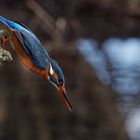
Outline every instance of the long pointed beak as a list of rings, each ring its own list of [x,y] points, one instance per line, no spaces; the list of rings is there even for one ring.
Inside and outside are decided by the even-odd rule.
[[[64,85],[60,86],[59,87],[59,91],[63,99],[65,104],[69,111],[72,111],[72,107],[67,96],[67,95]]]

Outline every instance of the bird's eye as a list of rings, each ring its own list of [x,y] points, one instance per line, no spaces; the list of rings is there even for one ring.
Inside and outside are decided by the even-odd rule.
[[[63,84],[63,80],[61,79],[58,80],[59,84]]]

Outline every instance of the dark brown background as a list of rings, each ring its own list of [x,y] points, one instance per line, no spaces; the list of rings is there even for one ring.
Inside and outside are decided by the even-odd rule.
[[[98,79],[94,71],[75,47],[75,41],[79,38],[93,38],[97,40],[100,45],[103,41],[110,37],[117,37],[121,38],[136,37],[140,36],[139,30],[140,16],[139,5],[138,1],[126,0],[76,0],[72,1],[68,0],[38,0],[38,4],[56,21],[61,21],[61,16],[66,23],[66,26],[60,30],[59,27],[49,30],[44,21],[41,20],[31,9],[28,3],[30,1],[6,0],[0,0],[0,15],[15,21],[21,22],[25,24],[36,33],[45,45],[45,47],[53,58],[55,58],[60,64],[64,72],[66,79],[66,87],[71,102],[73,106],[73,112],[68,112],[64,106],[55,88],[47,81],[29,71],[22,65],[20,60],[16,53],[11,48],[10,50],[14,58],[14,61],[5,64],[0,67],[0,139],[3,140],[129,140],[128,135],[124,127],[124,122],[117,108],[118,96],[111,88],[103,85]],[[53,32],[56,30],[59,35]],[[38,14],[40,12],[37,8]]]

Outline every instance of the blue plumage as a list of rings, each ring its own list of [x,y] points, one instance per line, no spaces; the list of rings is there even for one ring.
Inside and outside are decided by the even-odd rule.
[[[65,83],[65,80],[64,75],[61,69],[58,64],[55,60],[51,60],[51,64],[54,71],[57,73],[58,79],[54,78],[56,77],[51,76],[50,71],[48,74],[51,80],[51,82],[52,80],[54,84],[55,82],[55,85],[59,85],[61,83]]]
[[[58,75],[58,80],[64,83],[65,83],[64,79],[65,81],[64,76],[64,75],[61,69],[58,64],[55,60],[52,60],[52,65],[54,70]]]
[[[40,41],[34,33],[30,30],[19,24],[6,19],[1,16],[0,17],[0,21],[2,22],[11,28],[15,30],[15,34],[16,34],[22,46],[26,52],[32,60],[35,65],[40,68],[46,68],[48,67],[50,58],[47,52],[43,47],[43,46]]]

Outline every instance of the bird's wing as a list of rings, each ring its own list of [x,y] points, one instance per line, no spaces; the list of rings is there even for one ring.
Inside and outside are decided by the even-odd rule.
[[[49,65],[49,59],[50,59],[48,54],[45,49],[44,49],[42,45],[36,36],[32,35],[31,32],[30,32],[26,30],[22,30],[20,31],[15,31],[15,34],[19,40],[22,46],[26,52],[32,60],[34,64],[38,67],[43,68],[47,68]]]

